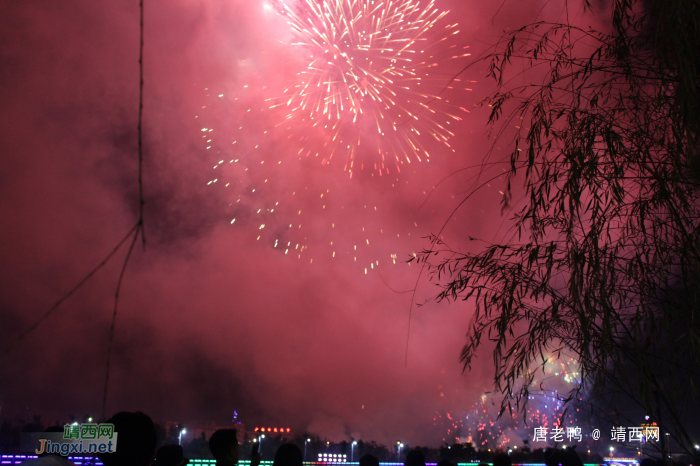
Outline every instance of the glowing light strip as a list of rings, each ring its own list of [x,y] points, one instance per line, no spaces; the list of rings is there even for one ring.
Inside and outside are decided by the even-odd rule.
[[[0,455],[0,464],[18,465],[27,460],[37,458],[37,456],[31,455]],[[88,462],[97,466],[104,466],[97,458],[89,457],[68,457],[67,459],[77,464],[84,464]],[[359,462],[316,462],[304,461],[303,465],[326,465],[330,464],[359,465]],[[604,458],[605,463],[638,463],[636,460],[628,458]],[[217,460],[211,459],[190,459],[188,464],[207,465],[215,465]],[[493,463],[483,462],[477,463],[472,462],[468,463],[457,463],[457,466],[475,466],[478,464],[483,464],[493,466]],[[404,462],[380,462],[380,466],[403,466]],[[513,463],[513,466],[546,466],[542,463]],[[238,465],[249,465],[251,460],[239,460]],[[259,462],[262,465],[272,465],[274,461],[268,460]],[[584,463],[584,466],[602,466],[597,463]],[[437,463],[426,463],[426,466],[436,466]]]

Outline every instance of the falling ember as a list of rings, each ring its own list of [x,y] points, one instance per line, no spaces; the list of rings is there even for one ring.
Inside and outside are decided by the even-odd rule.
[[[390,174],[388,164],[393,163],[400,172],[399,165],[428,154],[420,138],[422,133],[451,149],[448,140],[455,135],[448,128],[451,122],[460,121],[457,107],[453,107],[439,95],[450,85],[453,74],[441,69],[441,55],[445,61],[467,57],[468,53],[454,53],[456,45],[447,44],[458,33],[457,24],[441,25],[441,20],[449,13],[435,7],[435,0],[423,4],[410,0],[381,1],[365,0],[277,0],[274,7],[285,16],[295,37],[293,45],[302,49],[304,57],[310,57],[306,69],[299,74],[299,81],[285,90],[284,95],[270,100],[270,108],[287,108],[285,121],[324,131],[328,136],[323,164],[329,164],[336,153],[346,155],[345,169],[352,175],[353,162],[358,158],[367,159],[359,167],[369,166],[379,173]]]

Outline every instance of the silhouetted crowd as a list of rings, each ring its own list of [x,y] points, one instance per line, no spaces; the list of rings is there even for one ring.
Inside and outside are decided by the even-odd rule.
[[[155,425],[149,416],[141,412],[120,412],[105,422],[114,424],[114,431],[118,434],[116,451],[112,453],[97,454],[105,466],[186,466],[189,460],[185,456],[182,446],[174,444],[165,445],[157,449],[157,435]],[[236,466],[239,458],[239,444],[236,429],[221,429],[213,433],[208,443],[209,449],[218,466]],[[573,447],[563,449],[548,449],[544,451],[544,461],[547,466],[585,466]],[[278,447],[274,457],[273,466],[303,466],[303,456],[299,447],[291,443],[285,443]],[[67,466],[74,465],[66,458],[56,454],[45,454],[38,458],[23,462],[27,466]],[[403,466],[426,466],[426,456],[419,448],[408,452]],[[365,454],[359,460],[359,466],[380,466],[379,459],[371,454]],[[511,457],[504,453],[493,457],[493,466],[512,466]],[[251,466],[259,466],[261,459],[260,453],[254,448],[251,458]],[[654,460],[646,459],[639,466],[659,466]],[[451,461],[443,459],[436,466],[455,466]],[[50,428],[46,431],[59,431],[54,428]],[[488,466],[485,462],[477,466]]]

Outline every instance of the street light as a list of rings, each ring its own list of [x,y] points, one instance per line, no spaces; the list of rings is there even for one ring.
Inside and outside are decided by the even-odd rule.
[[[307,438],[304,443],[304,448],[305,446],[304,453],[304,459],[306,462],[307,456],[307,443],[311,442],[311,439],[309,438]]]
[[[184,428],[180,431],[179,436],[179,445],[181,445],[182,435],[186,434],[187,430]]]
[[[401,460],[401,449],[404,445],[399,441],[397,441],[398,449],[398,457],[399,463]]]
[[[614,447],[610,447],[610,449],[609,447],[610,452],[611,457],[614,451]]]
[[[354,462],[354,446],[357,445],[357,441],[353,441],[351,444],[351,462]]]

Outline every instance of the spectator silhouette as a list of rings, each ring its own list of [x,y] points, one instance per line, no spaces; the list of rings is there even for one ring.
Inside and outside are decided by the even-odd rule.
[[[27,460],[21,464],[26,466],[74,466],[74,463],[67,460],[67,458],[57,453],[43,453],[38,455],[39,458]],[[62,433],[65,429],[61,426],[53,426],[44,430],[45,433]]]
[[[118,434],[114,453],[102,453],[97,455],[105,466],[151,466],[155,458],[157,437],[155,426],[151,418],[142,412],[119,412],[105,422],[114,424],[114,432]]]
[[[579,457],[574,446],[560,450],[555,448],[549,448],[544,451],[544,459],[546,466],[583,466],[583,463]]]
[[[369,454],[365,454],[360,458],[359,462],[359,466],[379,466],[379,462],[378,458],[373,455]]]
[[[561,460],[558,449],[548,448],[544,452],[544,461],[546,466],[558,466],[561,462]]]
[[[279,447],[275,455],[273,462],[273,466],[303,466],[303,457],[300,449],[295,444],[286,443]]]
[[[409,451],[406,457],[404,464],[406,466],[426,466],[424,453],[419,450],[416,449]]]
[[[454,466],[452,462],[448,460],[444,459],[442,460],[440,460],[437,464],[437,466]]]
[[[209,441],[209,448],[216,461],[216,466],[233,466],[237,464],[239,455],[237,435],[236,429],[222,429],[214,432]],[[256,466],[257,463],[251,465]]]
[[[184,457],[184,451],[182,447],[183,446],[172,444],[162,446],[158,449],[156,455],[155,466],[183,466],[188,464],[189,459]]]
[[[576,451],[576,445],[564,449],[559,452],[560,462],[563,466],[584,466]]]
[[[511,457],[504,453],[502,453],[495,456],[492,461],[493,462],[493,466],[512,466],[512,462]]]

